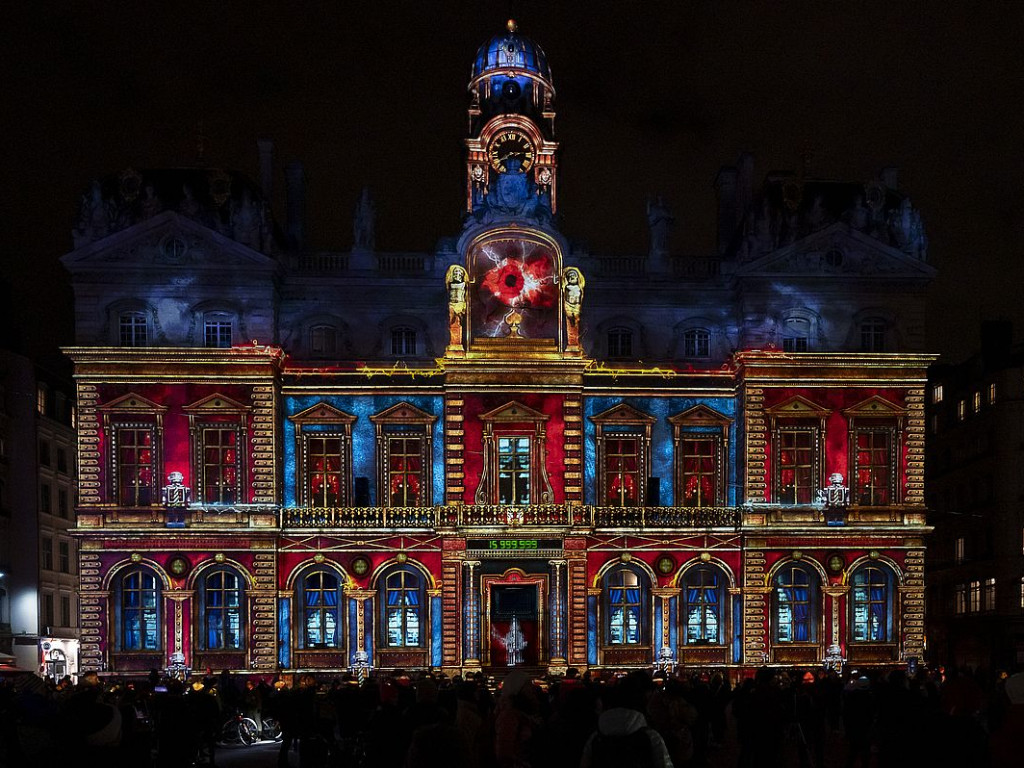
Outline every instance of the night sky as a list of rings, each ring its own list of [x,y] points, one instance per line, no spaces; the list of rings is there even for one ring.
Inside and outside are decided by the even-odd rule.
[[[930,293],[929,336],[932,349],[957,362],[977,348],[979,320],[1007,316],[1024,336],[1024,212],[1024,3],[878,2],[421,2],[239,3],[182,1],[145,3],[76,2],[54,12],[5,9],[2,128],[7,147],[0,200],[3,272],[13,296],[9,309],[22,326],[24,350],[37,355],[72,341],[70,288],[58,258],[69,250],[78,201],[91,179],[125,169],[196,165],[200,122],[205,139],[205,164],[235,168],[258,180],[257,137],[275,140],[275,216],[284,223],[284,165],[298,159],[306,167],[309,230],[313,248],[345,250],[352,244],[352,212],[362,186],[370,186],[377,202],[377,247],[384,250],[431,250],[439,237],[458,234],[463,197],[466,84],[474,51],[510,17],[547,52],[556,87],[557,131],[562,147],[559,203],[565,234],[599,254],[646,252],[645,199],[661,194],[675,214],[674,252],[705,253],[715,249],[714,179],[719,166],[733,163],[741,150],[754,153],[757,180],[772,170],[804,170],[811,177],[868,181],[884,166],[899,166],[899,185],[921,212],[939,276]]]

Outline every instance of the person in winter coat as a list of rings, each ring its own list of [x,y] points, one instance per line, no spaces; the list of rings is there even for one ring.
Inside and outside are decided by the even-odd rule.
[[[585,744],[579,768],[602,768],[614,766],[618,768],[673,768],[673,764],[663,739],[656,731],[648,726],[645,716],[635,709],[624,707],[613,707],[600,714],[596,731]]]

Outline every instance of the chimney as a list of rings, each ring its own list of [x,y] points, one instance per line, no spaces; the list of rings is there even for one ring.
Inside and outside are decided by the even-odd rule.
[[[297,251],[303,251],[305,244],[305,198],[306,194],[304,170],[302,164],[297,161],[292,161],[286,168],[287,221],[286,226],[287,240],[290,248]]]
[[[894,191],[898,189],[898,168],[890,166],[882,169],[880,173],[880,177],[883,184],[888,188]]]
[[[262,138],[257,140],[259,154],[260,176],[260,181],[264,200],[268,201],[272,200],[273,162],[273,140]]]
[[[718,221],[717,242],[719,255],[725,253],[729,246],[735,233],[739,214],[736,195],[738,174],[736,168],[723,166],[720,170],[715,180],[715,186],[718,203]]]

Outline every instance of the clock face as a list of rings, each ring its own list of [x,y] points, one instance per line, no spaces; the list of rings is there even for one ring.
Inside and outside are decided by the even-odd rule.
[[[519,131],[513,130],[507,130],[498,134],[491,142],[488,149],[489,160],[493,168],[500,172],[507,172],[509,159],[518,159],[520,163],[519,170],[525,172],[531,167],[534,161],[534,149],[529,139]]]

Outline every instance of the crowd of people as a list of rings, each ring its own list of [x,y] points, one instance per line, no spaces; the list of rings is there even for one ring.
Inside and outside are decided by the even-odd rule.
[[[679,669],[673,674],[641,670],[534,677],[516,668],[496,679],[481,673],[450,677],[437,673],[372,673],[363,681],[348,674],[324,680],[309,674],[268,679],[222,673],[183,680],[162,678],[155,672],[145,679],[125,680],[85,673],[77,685],[30,676],[0,681],[0,766],[90,764],[138,768],[174,768],[215,763],[226,720],[241,715],[280,724],[279,768],[389,767],[402,768],[538,768],[572,766],[584,768],[682,768],[707,766],[833,768],[874,768],[952,765],[1017,766],[1024,751],[1024,673],[986,675],[937,670],[833,673],[820,670],[784,670],[765,667],[733,686],[719,673]]]

